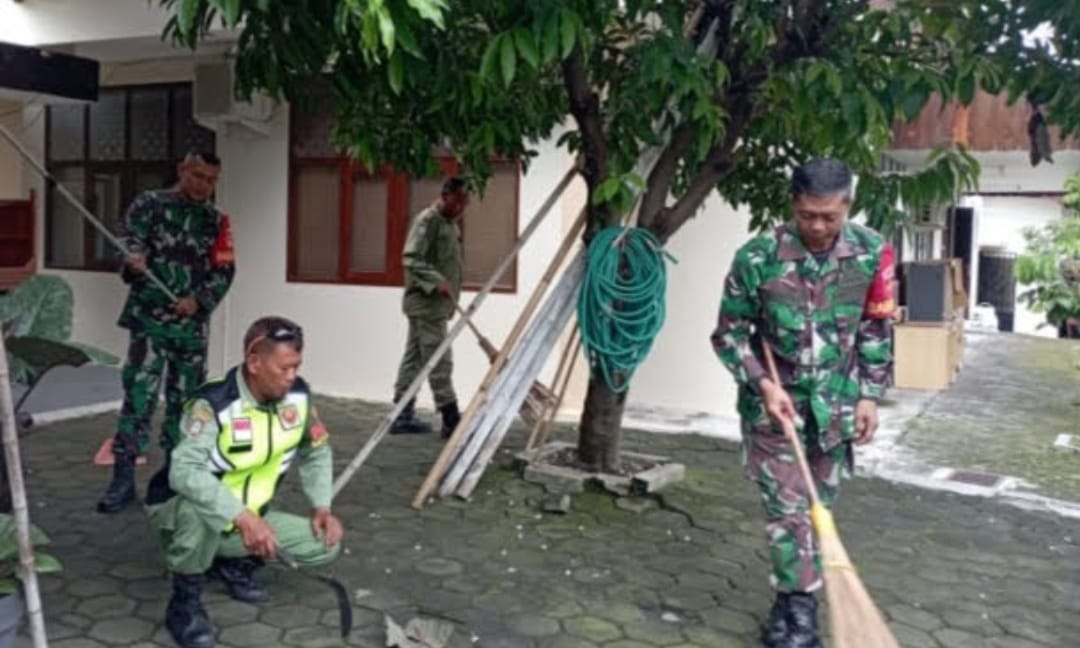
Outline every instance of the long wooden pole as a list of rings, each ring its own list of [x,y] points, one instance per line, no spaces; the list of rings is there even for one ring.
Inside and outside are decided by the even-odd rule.
[[[418,392],[431,372],[448,350],[458,335],[464,330],[466,323],[478,309],[499,280],[509,268],[513,261],[550,211],[577,173],[577,167],[569,169],[538,210],[513,247],[470,303],[464,314],[451,328],[446,337],[437,348],[405,392],[394,405],[382,421],[380,425],[334,483],[334,495],[339,494],[343,488],[364,463],[375,447],[385,437],[394,421],[408,403]]]
[[[544,420],[538,436],[535,442],[529,449],[533,449],[543,447],[547,443],[550,433],[552,423],[562,405],[568,386],[570,380],[577,361],[580,355],[581,343],[580,337],[577,333],[577,326],[575,326],[575,337],[573,340],[573,349],[568,368],[558,388],[558,392],[554,407],[548,413]]]
[[[10,385],[10,375],[5,344],[0,335],[0,428],[4,449],[4,455],[19,545],[19,575],[25,594],[26,605],[34,648],[47,648],[47,638],[35,563],[25,485],[23,477],[13,402]]]
[[[534,290],[529,300],[503,345],[499,354],[491,364],[479,388],[462,417],[461,421],[445,445],[413,499],[412,506],[418,509],[422,507],[424,502],[437,485],[450,461],[465,435],[468,428],[482,403],[486,400],[488,389],[503,366],[511,350],[516,343],[529,319],[554,276],[585,225],[587,210],[583,207],[578,216]]]
[[[512,406],[524,399],[529,384],[542,369],[552,348],[557,344],[559,335],[572,316],[576,305],[576,290],[581,284],[581,278],[584,273],[585,258],[583,252],[575,259],[575,263],[566,271],[548,301],[552,303],[552,308],[542,321],[538,317],[533,323],[533,339],[528,349],[521,347],[519,361],[514,364],[519,370],[513,374],[518,382],[504,393],[500,390],[501,401]],[[459,497],[468,498],[503,440],[512,420],[512,408],[504,405],[492,407],[489,412],[492,423],[468,469],[455,487],[454,492]]]
[[[491,396],[466,442],[447,470],[439,489],[439,496],[448,496],[467,482],[466,477],[474,471],[482,472],[493,442],[497,445],[512,420],[517,403],[523,400],[530,384],[542,368],[547,356],[542,351],[550,349],[550,345],[572,313],[574,290],[584,269],[584,255],[579,253],[568,270],[562,276],[541,309],[530,322],[513,351],[515,362],[508,362],[488,392]]]
[[[562,399],[563,372],[566,371],[570,353],[575,344],[575,340],[579,339],[578,332],[579,323],[575,321],[560,358],[552,384],[559,390],[556,400],[551,408],[545,409],[541,418],[533,425],[524,450],[533,449],[541,429],[546,428],[546,423],[552,419],[553,412],[557,410]]]

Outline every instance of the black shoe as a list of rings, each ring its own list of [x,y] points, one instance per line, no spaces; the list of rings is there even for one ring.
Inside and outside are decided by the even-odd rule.
[[[788,638],[784,648],[823,648],[818,633],[817,609],[818,605],[816,597],[811,593],[796,592],[789,595],[787,616],[789,628]]]
[[[227,559],[223,558],[216,559],[207,573],[208,577],[220,579],[225,585],[231,598],[245,603],[256,604],[268,602],[270,598],[268,591],[254,579],[253,572],[263,564],[260,560],[251,557]]]
[[[103,513],[116,513],[137,500],[134,477],[135,456],[115,456],[113,477],[104,494],[97,504],[97,511]]]
[[[415,417],[415,399],[412,399],[406,406],[394,421],[389,431],[390,434],[425,434],[432,432],[432,426]]]
[[[173,574],[173,593],[166,610],[165,626],[176,643],[182,648],[212,648],[215,644],[215,629],[210,623],[205,610],[201,603],[201,595],[205,577],[201,575],[189,575]]]
[[[788,642],[789,626],[788,622],[789,604],[789,593],[778,593],[762,632],[761,640],[764,648],[787,648]]]
[[[461,419],[460,413],[456,402],[452,402],[441,407],[440,412],[442,416],[443,424],[441,431],[441,438],[448,439],[453,433]]]

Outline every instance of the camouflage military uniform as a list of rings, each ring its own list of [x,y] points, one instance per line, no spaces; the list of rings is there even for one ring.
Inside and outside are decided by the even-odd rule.
[[[130,251],[146,255],[148,268],[179,297],[193,296],[199,304],[194,316],[183,317],[173,312],[172,300],[145,277],[132,273],[125,267],[123,278],[132,287],[117,323],[130,331],[130,344],[122,376],[124,399],[114,443],[114,454],[121,458],[146,453],[149,440],[148,430],[164,374],[166,407],[161,440],[166,452],[175,446],[179,438],[179,424],[184,398],[204,382],[209,320],[214,309],[229,289],[234,275],[231,240],[227,218],[209,203],[195,203],[188,200],[176,189],[145,192],[137,197],[126,214],[121,235]]]
[[[813,541],[805,487],[795,465],[793,450],[765,411],[757,385],[767,374],[761,343],[765,340],[774,351],[782,383],[794,402],[798,416],[796,423],[823,502],[832,505],[841,478],[850,476],[852,465],[851,441],[854,435],[854,407],[859,399],[880,399],[891,370],[891,320],[863,316],[867,293],[878,267],[884,241],[875,231],[850,223],[844,225],[836,244],[822,263],[805,249],[792,225],[783,225],[771,234],[757,237],[738,251],[725,285],[718,325],[712,336],[713,346],[724,365],[732,372],[739,386],[738,410],[742,421],[743,461],[747,478],[757,483],[763,499],[775,588],[783,592],[808,592],[820,587],[820,557]]]
[[[448,322],[460,293],[463,277],[463,263],[461,231],[458,225],[442,215],[437,206],[431,206],[418,213],[412,223],[403,252],[403,260],[406,276],[403,310],[409,321],[406,349],[400,365],[395,386],[395,402],[397,402],[446,336]],[[430,374],[429,380],[436,406],[440,409],[457,402],[452,383],[452,358],[449,349]],[[445,281],[451,285],[453,294],[452,300],[437,294],[436,285]]]

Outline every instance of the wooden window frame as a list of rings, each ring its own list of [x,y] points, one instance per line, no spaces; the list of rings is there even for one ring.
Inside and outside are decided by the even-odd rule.
[[[101,89],[106,92],[120,91],[124,94],[124,123],[125,137],[123,158],[116,160],[93,160],[90,155],[91,129],[90,104],[82,105],[82,159],[53,161],[51,157],[51,132],[52,121],[51,106],[45,108],[45,167],[52,174],[68,169],[81,169],[84,174],[82,186],[83,206],[92,213],[95,209],[93,179],[95,173],[114,173],[120,175],[121,202],[126,195],[134,198],[135,175],[139,172],[160,172],[166,179],[175,178],[177,163],[184,152],[177,149],[178,144],[175,140],[176,116],[174,93],[185,89],[193,90],[191,82],[170,82],[109,86]],[[166,160],[137,160],[132,158],[133,129],[132,108],[132,94],[138,90],[164,89],[167,93],[166,110]],[[56,197],[48,187],[44,196],[45,215],[43,231],[44,241],[43,267],[54,270],[98,272],[116,272],[120,267],[120,260],[103,260],[95,258],[94,247],[100,236],[95,227],[83,219],[83,264],[73,264],[58,262],[49,258],[49,246],[51,238],[51,224]],[[128,204],[123,204],[117,217],[118,221],[124,218]],[[214,150],[217,143],[214,137]]]
[[[410,190],[410,177],[387,166],[379,168],[378,173],[387,182],[387,200],[386,269],[380,272],[359,272],[351,269],[351,240],[353,224],[354,182],[357,177],[371,174],[360,162],[344,156],[330,157],[296,156],[293,150],[296,132],[295,108],[290,116],[288,163],[288,197],[286,282],[291,283],[401,287],[405,284],[401,254],[407,235],[409,221],[413,215],[409,212]],[[305,277],[298,270],[300,227],[298,180],[301,169],[314,167],[337,168],[339,176],[338,245],[338,278]],[[496,163],[514,163],[514,192],[513,229],[515,241],[519,235],[521,166],[518,160],[494,159]],[[437,160],[443,177],[457,174],[460,168],[459,162],[448,153],[438,153]],[[514,294],[518,291],[517,259],[514,259],[513,279],[505,285],[493,287],[492,292]],[[467,282],[462,285],[465,291],[478,291],[483,284]],[[461,224],[463,236],[468,226],[468,216]]]

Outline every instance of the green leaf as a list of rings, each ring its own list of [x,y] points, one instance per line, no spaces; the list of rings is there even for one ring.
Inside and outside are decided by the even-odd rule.
[[[423,59],[423,53],[416,40],[412,29],[407,21],[395,22],[396,30],[396,40],[406,52],[418,58]]]
[[[388,53],[393,54],[395,46],[395,27],[394,22],[386,6],[379,4],[376,12],[381,40]]]
[[[435,24],[441,29],[445,28],[444,19],[444,12],[447,6],[444,0],[408,0],[408,5],[414,9],[422,18]]]
[[[531,32],[523,27],[520,27],[514,31],[514,39],[518,52],[525,61],[534,69],[539,68],[540,58],[536,43]]]
[[[56,558],[48,554],[42,553],[35,553],[34,557],[35,561],[35,571],[42,574],[57,573],[62,571],[62,565]]]
[[[403,88],[404,76],[404,65],[400,52],[396,52],[390,57],[388,68],[388,78],[392,91],[396,94],[400,94]]]
[[[489,43],[482,57],[480,72],[481,77],[486,80],[490,80],[494,77],[501,44],[503,37],[502,33],[492,39]]]
[[[178,25],[181,33],[187,35],[191,34],[195,29],[197,20],[198,6],[202,0],[180,0],[178,14]]]
[[[18,581],[13,578],[0,578],[0,595],[12,595],[19,592]]]
[[[23,362],[35,376],[55,366],[66,366],[79,367],[91,361],[87,353],[69,344],[46,338],[28,337],[12,337],[5,341],[9,355]]]
[[[575,23],[577,16],[572,11],[564,10],[560,14],[560,28],[561,58],[564,59],[568,57],[572,51],[576,43],[576,27]]]
[[[231,28],[236,26],[240,18],[241,0],[221,0],[220,4],[222,9],[222,13],[227,26]]]
[[[593,200],[594,204],[599,204],[607,202],[613,198],[619,191],[622,184],[621,178],[617,176],[610,176],[597,187],[593,194]]]
[[[48,275],[35,275],[20,284],[8,294],[0,297],[0,320],[7,335],[24,335],[49,338],[62,341],[68,339],[71,331],[73,296],[70,286],[60,277]]]
[[[501,51],[500,57],[502,76],[505,85],[508,86],[512,83],[516,70],[516,52],[513,40],[508,34],[503,36],[500,47]]]
[[[545,63],[552,62],[558,57],[559,45],[559,25],[558,14],[554,12],[550,12],[544,26],[542,44],[542,58]]]
[[[974,97],[976,87],[975,82],[975,76],[971,73],[960,78],[957,90],[959,99],[962,104],[967,105],[971,104]]]

